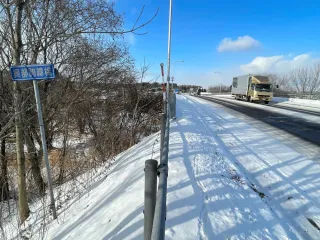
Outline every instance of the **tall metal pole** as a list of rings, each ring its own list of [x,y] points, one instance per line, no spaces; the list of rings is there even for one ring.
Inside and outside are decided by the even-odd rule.
[[[170,113],[169,106],[169,101],[167,101],[168,114],[166,121],[166,128],[163,146],[163,149],[160,151],[163,151],[160,161],[159,169],[158,171],[160,172],[157,199],[153,224],[151,239],[154,240],[163,240],[165,237],[165,230],[166,208],[167,187],[168,167],[168,163],[169,141],[169,123],[170,125],[169,118]],[[171,43],[171,30],[172,8],[172,0],[170,0],[169,15],[169,23],[168,46],[168,52],[167,87],[167,98],[169,95],[170,73],[170,65]]]
[[[172,16],[172,0],[170,0],[169,13],[169,18],[168,35],[168,55],[167,72],[167,100],[169,96],[170,73],[171,61],[171,34]],[[169,101],[166,102],[169,104]]]
[[[37,109],[38,118],[40,127],[41,141],[42,143],[43,153],[47,174],[48,187],[50,198],[50,206],[52,210],[53,218],[56,219],[57,217],[55,205],[55,203],[53,191],[51,174],[50,169],[50,164],[48,158],[48,154],[46,140],[44,125],[43,121],[42,110],[41,106],[39,90],[38,83],[35,79],[33,82]]]

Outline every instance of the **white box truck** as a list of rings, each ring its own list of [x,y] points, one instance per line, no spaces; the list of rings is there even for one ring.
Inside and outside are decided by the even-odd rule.
[[[249,75],[246,75],[235,77],[233,79],[231,94],[236,98],[234,99],[244,99],[251,102],[256,101],[264,101],[267,105],[271,100],[272,102],[273,94],[273,87],[269,80],[267,76],[264,76],[248,74]]]

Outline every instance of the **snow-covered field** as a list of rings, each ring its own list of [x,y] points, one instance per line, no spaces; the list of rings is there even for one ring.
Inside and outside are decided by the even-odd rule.
[[[191,96],[177,95],[177,120],[171,123],[169,165],[166,239],[181,239],[185,240],[204,239],[320,239],[319,229],[320,223],[320,165],[316,163],[266,132],[256,128],[227,112],[218,105]],[[61,209],[63,216],[49,226],[45,239],[86,239],[120,239],[143,239],[144,161],[151,158],[159,160],[159,134],[154,134],[118,156],[107,177],[102,183],[76,201],[68,209]]]
[[[273,99],[273,103],[279,106],[285,106],[289,107],[303,110],[307,110],[311,111],[318,112],[320,113],[320,100],[312,100],[302,99],[290,98],[274,97]]]

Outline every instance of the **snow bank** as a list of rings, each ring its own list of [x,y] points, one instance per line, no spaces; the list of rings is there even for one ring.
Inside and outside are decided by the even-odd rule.
[[[201,92],[201,95],[211,95],[211,93],[207,92]]]
[[[311,105],[316,107],[320,107],[320,100],[311,100],[305,99],[291,98],[275,97],[273,98],[273,102],[287,102],[294,103],[300,105],[309,106]]]
[[[320,112],[320,100],[312,100],[304,99],[290,98],[274,97],[272,102],[276,103],[280,103],[283,105],[287,105],[293,107],[298,107],[313,108],[318,109]]]
[[[273,101],[271,101],[277,103],[288,102],[289,100],[289,98],[279,97],[273,97]]]
[[[104,181],[94,189],[73,204],[67,211],[67,215],[62,222],[59,218],[50,228],[45,239],[78,239],[143,239],[143,211],[144,167],[144,161],[153,158],[159,158],[159,144],[158,140],[159,134],[155,134],[147,138],[137,145],[118,156],[108,175]]]

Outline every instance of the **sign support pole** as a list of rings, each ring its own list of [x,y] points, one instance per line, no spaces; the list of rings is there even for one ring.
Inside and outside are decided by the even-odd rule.
[[[38,118],[39,121],[41,138],[43,151],[43,155],[45,163],[47,175],[48,187],[50,198],[50,206],[52,211],[53,217],[55,220],[57,218],[57,214],[56,212],[54,196],[53,191],[51,174],[50,167],[50,163],[49,163],[47,147],[45,132],[43,119],[42,112],[40,97],[38,83],[36,80],[33,80],[34,89],[36,102]]]
[[[164,108],[164,112],[167,116],[167,101],[166,90],[164,78],[164,65],[162,62],[160,65],[161,69],[162,81],[162,88],[163,100]]]

